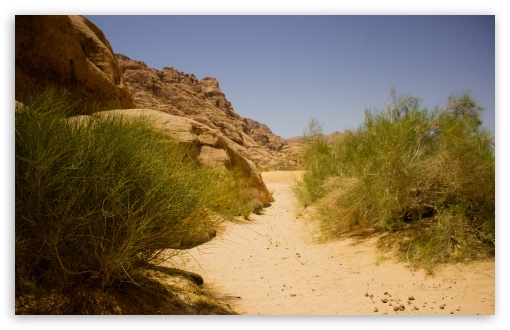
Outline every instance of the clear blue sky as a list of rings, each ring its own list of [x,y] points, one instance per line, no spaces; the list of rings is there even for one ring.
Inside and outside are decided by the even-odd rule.
[[[449,96],[455,93],[469,92],[486,110],[483,116],[484,123],[491,131],[495,130],[495,17],[491,15],[481,16],[340,16],[336,15],[320,16],[214,16],[208,15],[162,16],[86,16],[105,33],[115,51],[160,70],[165,66],[172,66],[177,70],[196,75],[198,79],[208,76],[215,77],[237,113],[268,125],[274,133],[285,138],[301,135],[313,117],[323,125],[325,133],[356,128],[362,123],[365,109],[381,110],[388,100],[390,88],[394,87],[398,94],[411,94],[422,99],[424,107],[431,109],[445,104]]]

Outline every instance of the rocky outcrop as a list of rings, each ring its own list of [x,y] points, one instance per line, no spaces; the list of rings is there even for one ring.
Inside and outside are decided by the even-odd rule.
[[[132,60],[126,56],[117,54],[119,65],[138,108],[156,109],[167,113],[192,119],[222,133],[230,140],[238,145],[239,152],[260,167],[278,168],[295,165],[296,160],[281,157],[281,150],[287,145],[282,138],[273,134],[267,126],[250,119],[244,118],[235,112],[231,104],[226,98],[217,80],[211,77],[206,77],[199,80],[192,74],[183,73],[171,67],[164,67],[162,71],[149,67],[142,61]],[[214,154],[219,160],[224,156]]]
[[[239,154],[255,163],[257,167],[275,169],[295,166],[298,160],[292,155],[281,153],[289,149],[284,140],[275,134],[265,125],[237,114],[221,89],[219,83],[215,78],[207,77],[199,80],[192,74],[183,73],[171,67],[166,67],[161,71],[148,67],[144,62],[132,60],[122,55],[115,55],[105,35],[93,24],[82,16],[16,16],[15,25],[15,99],[23,102],[24,91],[39,87],[54,87],[66,89],[76,105],[75,114],[88,114],[96,106],[109,109],[124,109],[141,108],[158,110],[178,116],[189,118],[223,134],[227,139],[235,144]],[[201,154],[205,162],[227,162],[226,156],[220,151],[204,146]]]
[[[281,151],[285,146],[288,143],[280,137],[273,134],[269,127],[266,125],[258,122],[254,120],[248,118],[244,118],[244,122],[248,125],[252,137],[259,145],[264,146],[271,150],[277,151]]]
[[[78,105],[85,109],[90,108],[98,104],[107,105],[111,108],[132,108],[136,106],[126,85],[111,46],[102,31],[87,19],[81,16],[51,16],[47,15],[27,16],[18,15],[15,19],[15,89],[16,99],[21,101],[27,88],[41,87],[45,88],[50,87],[63,88],[69,91],[71,98],[78,102]]]
[[[236,169],[246,185],[245,191],[241,192],[248,198],[253,200],[257,199],[268,207],[274,200],[271,194],[268,190],[255,164],[251,161],[245,158],[240,151],[240,147],[219,131],[193,120],[185,117],[172,115],[161,111],[150,109],[128,109],[126,110],[115,110],[107,111],[97,114],[121,115],[126,118],[133,117],[144,117],[148,118],[170,138],[181,143],[189,144],[192,148],[196,148],[198,159],[203,165],[223,168],[228,169]]]

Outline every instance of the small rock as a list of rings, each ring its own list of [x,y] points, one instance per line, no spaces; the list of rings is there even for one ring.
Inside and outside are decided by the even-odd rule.
[[[377,313],[378,312],[378,308],[376,307],[374,307],[374,312]]]
[[[405,310],[405,306],[402,304],[397,308],[401,311],[404,311]]]
[[[414,310],[419,310],[418,306],[415,305],[414,308]]]
[[[367,291],[365,294],[365,297],[368,297],[369,295],[369,293]]]
[[[394,306],[393,309],[394,311],[398,311],[399,310],[399,306]]]
[[[383,298],[382,297],[381,302],[386,303],[388,302],[388,299],[387,298]]]
[[[289,294],[290,297],[296,297],[296,294],[290,293],[292,294]]]
[[[415,300],[414,296],[412,295],[411,294],[408,298],[408,300]]]
[[[440,305],[439,307],[440,309],[444,309],[445,307],[445,305]]]

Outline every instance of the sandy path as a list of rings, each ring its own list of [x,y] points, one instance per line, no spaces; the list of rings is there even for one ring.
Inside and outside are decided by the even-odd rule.
[[[452,265],[438,269],[434,277],[426,275],[424,271],[412,272],[406,263],[400,263],[376,251],[374,239],[359,242],[348,239],[319,244],[313,242],[312,231],[301,218],[297,217],[294,198],[290,187],[300,172],[264,172],[263,178],[276,200],[263,214],[250,216],[251,221],[240,224],[229,223],[224,231],[213,240],[184,254],[176,261],[180,266],[203,276],[207,287],[215,293],[219,299],[231,305],[238,313],[252,315],[323,315],[440,314],[495,314],[495,263],[491,261]],[[394,307],[404,305],[404,310],[394,311]]]

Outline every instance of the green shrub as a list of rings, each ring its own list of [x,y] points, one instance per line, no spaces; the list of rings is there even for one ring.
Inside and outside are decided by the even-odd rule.
[[[309,205],[324,196],[325,191],[322,185],[325,180],[329,177],[338,175],[338,168],[337,164],[334,160],[336,156],[331,144],[327,141],[322,132],[322,128],[317,120],[312,119],[307,130],[304,132],[305,142],[301,156],[301,163],[308,170],[304,174],[301,183],[300,181],[294,191],[300,201],[304,205]]]
[[[254,212],[254,208],[252,203],[248,202],[246,202],[239,206],[237,213],[236,211],[236,216],[241,216],[245,219],[248,219],[250,215]]]
[[[377,114],[367,111],[364,124],[354,131],[347,131],[341,141],[330,143],[316,136],[312,136],[303,156],[308,172],[296,190],[301,200],[316,202],[324,235],[335,237],[343,234],[370,230],[400,232],[396,241],[406,253],[412,243],[417,263],[426,264],[434,255],[434,262],[453,260],[460,256],[473,257],[480,251],[493,252],[495,240],[495,167],[494,140],[490,133],[481,127],[480,114],[482,110],[468,95],[452,96],[446,107],[431,112],[420,108],[420,101],[413,97],[394,98],[392,103],[384,112]],[[423,253],[425,245],[428,253]]]
[[[229,180],[217,170],[198,166],[193,153],[178,143],[169,141],[145,118],[131,119],[106,114],[66,119],[67,109],[65,98],[50,91],[25,100],[25,106],[16,106],[15,127],[15,230],[16,294],[21,294],[28,284],[64,291],[85,282],[96,282],[105,288],[132,279],[144,263],[157,261],[162,256],[161,252],[169,248],[177,248],[182,240],[215,227],[234,213],[238,202]]]

